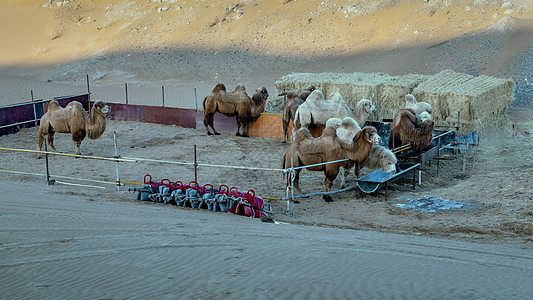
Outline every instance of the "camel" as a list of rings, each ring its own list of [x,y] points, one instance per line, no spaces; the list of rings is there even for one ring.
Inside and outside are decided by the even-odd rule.
[[[431,143],[433,136],[434,120],[428,119],[421,121],[420,117],[417,117],[416,113],[413,109],[405,108],[399,111],[395,116],[391,125],[391,132],[389,136],[389,148],[396,148],[406,144],[412,144],[414,152],[418,152],[424,149]]]
[[[353,137],[351,144],[347,144],[338,138],[334,127],[330,126],[325,128],[321,136],[317,138],[313,138],[307,128],[303,127],[296,131],[293,143],[292,150],[290,146],[285,152],[282,159],[282,169],[290,168],[292,159],[292,166],[295,168],[303,166],[345,159],[349,159],[359,165],[364,164],[368,159],[372,145],[380,145],[381,139],[377,133],[376,128],[369,126],[362,129]],[[338,162],[306,168],[312,171],[323,171],[325,175],[325,192],[331,191],[332,184],[339,172],[339,167],[343,166],[346,162]],[[302,193],[299,187],[299,174],[302,170],[297,168],[294,172],[294,187],[301,195]],[[323,198],[326,202],[334,201],[330,195],[324,195]],[[291,180],[289,175],[286,184],[289,185]],[[290,156],[293,152],[293,157]]]
[[[78,101],[72,101],[63,109],[56,100],[52,100],[48,106],[48,111],[41,117],[37,144],[40,152],[46,135],[48,135],[47,143],[53,150],[57,152],[54,143],[54,136],[55,132],[62,133],[71,133],[76,151],[75,155],[81,155],[80,146],[86,135],[91,139],[96,139],[102,136],[106,128],[106,115],[110,112],[110,108],[104,101],[98,100],[93,104],[90,115],[89,115]]]
[[[394,174],[396,170],[395,166],[397,162],[397,159],[393,152],[382,146],[373,146],[370,153],[369,160],[360,167],[366,168],[373,172],[378,169],[382,169],[385,172]],[[345,143],[350,144],[355,134],[361,130],[353,118],[347,117],[342,120],[336,118],[332,118],[327,121],[326,126],[336,126],[336,133],[337,137],[345,142]],[[341,183],[340,188],[343,188],[347,185],[345,179],[351,170],[355,165],[351,160],[345,164],[339,172]]]
[[[220,135],[213,126],[214,114],[218,112],[228,116],[235,116],[237,128],[236,136],[248,137],[248,123],[257,119],[264,110],[266,101],[269,95],[265,87],[256,89],[256,93],[250,98],[247,94],[244,85],[237,85],[234,91],[228,93],[224,84],[218,83],[209,95],[205,97],[203,102],[204,116],[204,123],[208,135]],[[210,132],[209,126],[213,129],[213,133]],[[242,134],[239,132],[242,126]]]
[[[286,142],[289,137],[288,131],[289,125],[291,120],[294,120],[294,116],[297,109],[304,101],[294,92],[287,92],[286,94],[287,100],[286,104],[284,108],[282,119],[283,131],[283,138],[282,143],[286,143]]]
[[[360,100],[353,111],[347,106],[340,93],[334,92],[330,94],[329,100],[325,100],[323,93],[319,90],[314,90],[309,96],[307,100],[298,107],[294,120],[295,130],[297,130],[302,127],[307,127],[311,124],[320,125],[324,125],[328,119],[334,117],[338,118],[351,117],[355,119],[360,127],[364,126],[368,116],[376,111],[376,107],[373,105],[371,100],[365,99]]]
[[[416,98],[411,94],[407,94],[405,97],[405,107],[403,108],[410,108],[414,110],[417,116],[423,113],[424,112],[426,112],[431,115],[432,111],[432,107],[429,103],[425,102],[417,102]]]
[[[282,143],[286,143],[287,139],[289,138],[288,129],[291,119],[294,125],[294,117],[297,109],[307,98],[316,88],[310,84],[304,91],[297,95],[295,92],[288,92],[280,94],[281,96],[286,95],[287,101],[285,105],[283,114],[282,118],[283,130],[283,138]]]
[[[379,146],[373,146],[371,150],[369,158],[363,166],[367,168],[371,171],[374,171],[382,168],[382,172],[394,174],[396,171],[396,167],[397,159],[394,153],[389,149],[383,146],[377,145]]]

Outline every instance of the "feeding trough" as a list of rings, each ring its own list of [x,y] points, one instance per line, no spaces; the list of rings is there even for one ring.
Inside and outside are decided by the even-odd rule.
[[[388,184],[396,181],[410,174],[409,172],[413,170],[413,191],[415,187],[416,168],[420,166],[420,163],[402,162],[396,163],[396,168],[397,172],[393,174],[389,173],[385,173],[380,169],[360,178],[357,179],[357,185],[362,192],[369,193],[373,193],[380,189],[384,187],[385,189],[385,201],[387,201],[388,191]]]

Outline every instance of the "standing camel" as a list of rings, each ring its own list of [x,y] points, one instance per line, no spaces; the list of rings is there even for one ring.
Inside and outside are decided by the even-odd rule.
[[[47,143],[55,152],[54,139],[55,132],[62,133],[71,133],[76,151],[76,155],[81,155],[80,146],[86,135],[91,139],[96,139],[103,135],[106,128],[106,115],[110,112],[110,108],[104,101],[98,100],[93,104],[90,115],[85,111],[80,102],[76,101],[72,101],[63,109],[56,100],[52,100],[48,106],[48,111],[41,117],[37,143],[39,151],[42,149],[44,138],[48,135]]]
[[[298,130],[295,135],[292,151],[290,147],[286,150],[282,159],[282,169],[291,168],[291,151],[293,154],[292,165],[294,168],[344,159],[349,159],[360,166],[368,160],[372,146],[380,144],[381,139],[377,132],[376,128],[369,126],[362,129],[353,137],[351,144],[347,144],[337,137],[335,128],[331,126],[327,126],[324,130],[321,136],[317,138],[313,138],[308,129],[304,127]],[[338,162],[306,168],[311,171],[323,171],[325,175],[325,192],[331,191],[332,184],[339,172],[339,168],[345,165],[345,162]],[[302,193],[299,187],[299,174],[302,169],[294,169],[294,187],[301,195]],[[330,195],[324,195],[323,198],[327,203],[333,201]],[[286,184],[289,185],[291,179],[289,175]]]
[[[227,116],[235,116],[237,129],[236,136],[248,137],[248,123],[257,119],[264,110],[266,100],[269,95],[265,87],[256,89],[256,93],[250,98],[247,94],[244,85],[237,85],[234,91],[228,93],[224,84],[218,83],[209,95],[205,97],[203,102],[204,116],[204,123],[208,135],[219,135],[213,125],[214,116],[217,111]],[[209,126],[213,129],[213,133],[210,133]],[[239,132],[242,126],[242,134]]]
[[[286,95],[287,101],[285,105],[283,114],[282,118],[283,132],[283,138],[282,143],[286,143],[287,139],[289,138],[288,129],[291,120],[294,122],[296,111],[301,104],[304,103],[307,98],[316,88],[312,84],[299,94],[297,94],[294,92],[287,92],[280,95]]]

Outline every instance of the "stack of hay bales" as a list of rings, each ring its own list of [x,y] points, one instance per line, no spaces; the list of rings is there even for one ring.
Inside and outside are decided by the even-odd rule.
[[[459,117],[462,132],[468,132],[476,129],[481,130],[508,125],[509,121],[506,112],[508,105],[514,98],[514,82],[510,79],[505,79],[486,76],[473,76],[466,74],[459,73],[449,70],[444,70],[418,85],[411,93],[420,101],[428,102],[433,108],[433,112],[432,117],[438,125],[452,126],[457,123]]]
[[[480,130],[490,126],[500,126],[508,123],[508,119],[505,113],[508,104],[513,100],[514,84],[511,79],[503,79],[485,76],[476,77],[466,74],[458,73],[450,70],[446,70],[434,75],[413,74],[402,76],[392,76],[381,73],[354,73],[350,74],[336,73],[295,73],[287,75],[275,82],[277,94],[290,91],[302,92],[308,85],[314,85],[317,89],[321,90],[327,99],[332,92],[339,92],[352,110],[360,99],[371,99],[378,110],[368,121],[380,121],[393,118],[397,111],[405,106],[404,96],[409,93],[413,94],[419,102],[429,102],[433,108],[433,118],[437,125],[450,126],[457,126],[457,113],[460,113],[462,131],[468,132],[476,129]],[[272,112],[283,110],[283,96],[271,98],[271,103],[267,110]]]

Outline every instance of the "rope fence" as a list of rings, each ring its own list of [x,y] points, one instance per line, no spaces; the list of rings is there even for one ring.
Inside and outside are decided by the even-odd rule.
[[[284,174],[289,173],[294,173],[294,170],[323,165],[341,162],[350,160],[348,159],[338,160],[293,168],[282,169],[280,168],[266,168],[246,166],[223,165],[217,164],[197,163],[195,158],[195,162],[184,162],[143,158],[133,157],[122,157],[117,155],[114,157],[106,157],[82,155],[37,150],[23,149],[0,147],[0,150],[5,151],[28,153],[41,154],[46,156],[47,173],[37,173],[0,169],[0,172],[6,173],[47,177],[49,185],[57,183],[67,185],[105,189],[105,187],[75,183],[50,179],[51,177],[59,179],[82,181],[101,184],[106,184],[117,185],[117,191],[119,191],[119,187],[127,184],[136,185],[140,185],[145,184],[139,182],[120,180],[118,169],[118,162],[134,163],[147,162],[152,162],[166,164],[175,164],[179,165],[199,167],[241,169],[263,171],[280,172]],[[66,157],[88,159],[116,162],[117,178],[115,181],[107,181],[50,174],[48,171],[48,155],[53,155],[61,157]],[[268,197],[263,197],[266,199],[287,201],[289,211],[289,204],[293,203],[293,211],[292,215],[294,215],[294,199],[316,195],[334,194],[355,189],[355,187],[351,187],[335,191],[313,193],[287,197],[282,198]],[[291,179],[291,190],[294,188]],[[116,134],[115,136],[115,145],[116,143]]]

